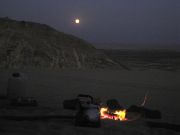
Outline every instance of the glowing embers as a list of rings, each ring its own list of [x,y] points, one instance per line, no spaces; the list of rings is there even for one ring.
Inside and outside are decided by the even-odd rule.
[[[126,110],[117,110],[113,112],[109,111],[108,108],[103,108],[103,106],[100,110],[101,119],[110,119],[115,120],[126,121],[127,120],[126,115]]]

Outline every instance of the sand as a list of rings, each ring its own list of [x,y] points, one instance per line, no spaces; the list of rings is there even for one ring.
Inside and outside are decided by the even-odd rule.
[[[173,123],[180,124],[180,109],[179,104],[180,98],[180,72],[163,71],[159,70],[147,70],[143,71],[133,70],[129,71],[125,70],[116,71],[116,70],[68,70],[55,71],[43,70],[20,70],[27,75],[28,79],[28,88],[27,92],[28,96],[36,98],[40,104],[40,106],[47,107],[58,108],[60,111],[62,108],[62,101],[65,99],[70,99],[76,97],[79,93],[85,94],[89,94],[97,98],[99,98],[105,103],[107,99],[114,98],[118,99],[121,105],[127,108],[132,104],[139,105],[143,102],[144,96],[147,91],[149,92],[147,101],[145,106],[152,109],[157,109],[161,111],[163,117],[161,121],[165,121],[169,123]],[[163,129],[153,129],[146,127],[144,118],[133,122],[124,123],[120,122],[108,121],[102,121],[102,128],[98,129],[88,128],[74,127],[73,122],[69,120],[63,120],[41,121],[31,122],[25,121],[21,122],[13,121],[1,121],[0,124],[1,125],[0,132],[2,134],[72,134],[125,134],[138,134],[142,135],[151,134],[180,134],[180,133],[174,131]],[[7,82],[8,78],[13,71],[14,70],[8,71],[0,71],[0,94],[6,94]]]

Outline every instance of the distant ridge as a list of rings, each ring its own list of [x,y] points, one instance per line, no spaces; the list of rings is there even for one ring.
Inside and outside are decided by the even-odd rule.
[[[171,44],[150,43],[138,43],[140,44],[136,43],[92,43],[97,47],[95,48],[102,49],[126,49],[130,50],[128,49],[133,50],[171,50],[180,51],[180,44],[177,43]]]
[[[23,68],[30,67],[59,69],[66,68],[79,68],[77,69],[86,68],[107,68],[116,67],[120,68],[121,66],[106,56],[104,53],[97,49],[89,43],[83,40],[72,35],[69,35],[58,31],[45,24],[34,23],[32,22],[20,21],[12,20],[8,18],[0,18],[0,68]]]

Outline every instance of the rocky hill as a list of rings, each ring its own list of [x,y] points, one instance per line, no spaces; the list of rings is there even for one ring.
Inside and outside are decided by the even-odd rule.
[[[0,68],[24,68],[28,67],[53,68],[61,69],[62,68],[98,68],[115,67],[119,67],[119,65],[108,58],[105,54],[98,50],[89,43],[83,40],[72,35],[65,34],[54,29],[49,26],[42,24],[30,22],[12,20],[8,18],[0,18]]]

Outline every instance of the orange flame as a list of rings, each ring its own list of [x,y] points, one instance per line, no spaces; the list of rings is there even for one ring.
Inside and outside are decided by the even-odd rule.
[[[115,113],[117,115],[119,120],[122,121],[128,120],[126,118],[126,110],[118,110],[120,111],[115,111],[114,115]]]
[[[115,120],[126,121],[127,120],[126,115],[126,110],[118,110],[113,113],[109,113],[109,112],[108,108],[101,108],[100,111],[101,119],[111,119]]]

